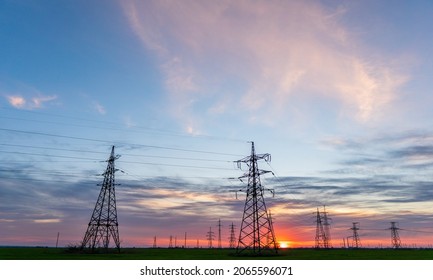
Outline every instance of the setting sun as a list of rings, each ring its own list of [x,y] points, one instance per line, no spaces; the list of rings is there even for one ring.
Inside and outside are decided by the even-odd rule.
[[[286,241],[280,241],[279,243],[279,247],[282,248],[289,248],[290,246],[290,242]]]

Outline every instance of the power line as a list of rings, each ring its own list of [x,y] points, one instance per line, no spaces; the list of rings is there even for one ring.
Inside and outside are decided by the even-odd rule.
[[[208,135],[194,135],[182,133],[177,132],[165,129],[158,129],[140,125],[134,125],[131,127],[149,131],[149,132],[128,128],[128,129],[121,128],[105,127],[92,126],[50,121],[42,120],[29,119],[6,116],[0,116],[0,118],[16,120],[32,122],[46,123],[65,126],[63,125],[92,128],[102,129],[123,131],[145,133],[155,132],[162,135],[168,135],[180,137],[201,138],[212,140],[219,140],[235,142],[246,142],[246,140]],[[106,121],[91,119],[83,118],[43,112],[29,111],[19,111],[19,113],[24,113],[60,118],[82,121],[89,123],[89,122],[96,123],[104,124],[112,126],[120,126],[124,127],[126,124],[115,122]],[[0,109],[5,110],[18,111],[11,108],[4,107],[0,107]]]
[[[113,141],[89,138],[72,136],[54,134],[34,131],[29,131],[13,129],[0,128],[1,131],[26,134],[45,136],[52,137],[63,138],[75,140],[79,140],[95,142],[113,144],[113,142],[118,145],[137,146],[148,148],[160,149],[171,150],[186,152],[190,152],[208,154],[220,155],[231,156],[238,156],[240,155],[226,153],[222,153],[211,151],[198,150],[178,148],[168,147],[163,146],[151,145],[132,143]]]
[[[417,230],[403,229],[400,228],[400,230],[412,232],[423,233],[433,234],[433,231],[423,231]]]
[[[16,154],[23,155],[43,156],[46,157],[64,158],[73,159],[87,160],[94,161],[98,161],[101,159],[90,158],[78,157],[72,156],[56,155],[42,154],[36,153],[32,153],[12,151],[1,151],[0,149],[0,153]]]
[[[58,183],[71,183],[71,181],[62,180],[44,179],[27,178],[21,177],[8,177],[0,176],[0,179],[9,180],[29,181],[35,182],[39,182]],[[96,183],[84,182],[80,182],[80,184],[88,184],[93,185]],[[83,177],[74,176],[70,176],[69,177],[81,178]]]
[[[234,169],[219,167],[200,166],[189,165],[173,164],[158,163],[150,162],[143,162],[127,161],[123,161],[119,160],[120,162],[125,163],[137,164],[146,165],[164,166],[175,167],[190,168],[205,169],[222,170],[226,170],[226,171],[230,170],[230,171]]]
[[[171,164],[161,163],[149,162],[127,161],[122,161],[124,160],[120,161],[123,163],[127,163],[145,165],[165,166],[174,167],[189,168],[206,169],[227,170],[233,170],[229,168],[202,166],[187,165],[177,164]],[[16,152],[4,151],[0,151],[0,153],[18,154],[25,155],[31,155],[49,157],[61,158],[76,159],[94,161],[100,161],[100,159],[69,156],[58,155],[40,154],[36,153]]]
[[[22,171],[24,171],[26,175],[31,174],[49,174],[55,176],[66,176],[77,175],[84,176],[82,175],[89,176],[98,176],[101,174],[85,174],[84,172],[78,173],[74,173],[67,170],[61,171],[63,170],[50,170],[36,169],[32,169],[26,168]],[[15,173],[18,171],[15,169],[0,169],[0,172],[4,172]]]
[[[63,151],[74,152],[85,153],[104,154],[104,152],[86,150],[70,149],[60,148],[46,147],[40,146],[26,145],[12,144],[0,143],[1,146],[16,147],[24,148],[41,149],[57,151]],[[150,155],[134,154],[122,153],[122,156],[141,157],[155,158],[166,159],[187,160],[194,161],[220,162],[229,162],[231,161],[213,159],[197,158],[178,157],[168,156],[158,156]]]

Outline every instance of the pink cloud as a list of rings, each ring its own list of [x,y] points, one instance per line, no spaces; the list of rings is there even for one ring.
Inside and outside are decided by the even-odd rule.
[[[202,100],[207,100],[208,109],[213,112],[218,104],[223,104],[225,100],[237,100],[229,106],[218,107],[221,114],[221,109],[247,112],[256,118],[271,122],[288,112],[294,96],[309,96],[312,101],[314,97],[327,98],[336,104],[342,115],[362,123],[382,118],[384,112],[395,99],[399,88],[408,78],[389,63],[371,59],[371,50],[365,50],[351,31],[338,20],[347,12],[345,8],[329,9],[314,1],[256,1],[253,6],[249,1],[151,1],[143,2],[131,0],[122,4],[132,28],[147,49],[156,53],[160,60],[162,72],[165,76],[167,89],[171,94],[176,115],[186,121],[194,118],[194,108],[203,106]],[[226,90],[233,79],[243,85],[241,90]],[[209,98],[214,102],[209,105]]]
[[[26,109],[30,110],[34,109],[38,109],[43,107],[44,103],[52,101],[58,98],[55,95],[51,96],[47,96],[39,95],[35,97],[27,98],[23,97],[19,95],[10,95],[6,97],[9,103],[9,104],[18,109]]]
[[[18,108],[22,108],[26,105],[26,101],[23,97],[19,96],[7,96],[7,99],[8,101],[13,107]]]

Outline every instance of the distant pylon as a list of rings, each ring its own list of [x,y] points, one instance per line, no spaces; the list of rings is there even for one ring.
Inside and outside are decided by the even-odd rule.
[[[261,184],[260,175],[270,172],[271,171],[259,170],[257,161],[262,159],[268,162],[272,159],[270,154],[256,154],[255,151],[254,142],[252,142],[251,155],[237,161],[236,162],[239,168],[241,168],[243,162],[250,170],[238,179],[248,177],[248,185],[246,191],[246,196],[242,221],[240,231],[237,249],[237,254],[240,254],[244,252],[249,254],[258,255],[268,252],[276,254],[278,251],[274,230],[267,210],[263,194],[265,190],[268,190],[274,193],[272,189],[265,189]],[[271,238],[268,240],[268,235]]]
[[[395,225],[398,223],[394,222],[391,222],[391,227],[389,228],[391,231],[391,242],[392,248],[397,249],[399,249],[401,246],[401,242],[398,231],[400,229]]]
[[[157,248],[157,238],[158,237],[154,236],[153,243],[153,248]]]
[[[353,222],[353,224],[352,228],[349,228],[353,231],[352,242],[352,248],[360,248],[361,246],[360,240],[359,236],[358,231],[360,228],[358,227],[359,223],[357,222]]]
[[[218,248],[220,249],[222,248],[221,235],[221,230],[222,224],[221,226],[221,221],[219,218],[218,223]]]
[[[322,218],[318,208],[317,207],[316,218],[316,229],[315,244],[315,248],[324,248],[324,243],[325,235],[322,222]]]
[[[208,242],[208,246],[209,248],[213,248],[213,240],[215,239],[215,235],[213,231],[212,232],[212,227],[210,227],[209,232],[208,231],[206,235]]]
[[[170,235],[169,242],[169,248],[173,248],[173,237],[174,236]]]
[[[330,230],[329,228],[331,219],[328,217],[325,206],[324,205],[324,210],[321,214],[318,207],[317,209],[316,216],[316,229],[315,244],[315,248],[324,248],[326,249],[331,248],[330,235]]]
[[[332,246],[331,242],[330,225],[330,220],[332,220],[332,219],[328,217],[328,214],[325,206],[323,206],[324,210],[323,211],[323,221],[325,236],[324,242],[325,248],[331,248]]]
[[[236,244],[235,229],[235,227],[233,223],[232,223],[230,227],[230,231],[229,244],[229,248],[235,248]]]
[[[99,196],[98,198],[86,232],[81,245],[81,249],[88,248],[93,249],[100,247],[107,249],[109,246],[110,238],[113,238],[116,247],[120,252],[120,244],[118,226],[115,191],[115,170],[115,160],[121,156],[114,154],[114,146],[112,146],[111,153],[109,159],[107,160],[108,164],[105,172],[103,173],[104,177]]]

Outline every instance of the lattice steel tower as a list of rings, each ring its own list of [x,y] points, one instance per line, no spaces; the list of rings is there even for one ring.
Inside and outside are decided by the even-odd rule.
[[[350,228],[353,232],[353,236],[352,237],[353,239],[352,244],[352,248],[357,248],[361,247],[360,239],[359,236],[358,231],[360,228],[358,227],[359,223],[357,222],[353,222],[353,226],[354,227]]]
[[[173,237],[174,236],[170,235],[169,240],[169,244],[168,248],[173,248]]]
[[[315,244],[315,248],[325,248],[324,242],[325,238],[325,234],[322,222],[322,218],[318,208],[317,207],[316,218],[316,229]]]
[[[220,218],[218,221],[218,248],[221,249],[222,247],[221,232],[221,228],[222,226]]]
[[[398,231],[400,229],[395,225],[398,223],[394,222],[391,222],[391,227],[389,228],[391,231],[391,242],[392,248],[397,249],[401,247],[401,242]]]
[[[157,238],[158,237],[154,236],[153,243],[153,248],[157,248]]]
[[[330,227],[330,220],[332,220],[332,219],[328,217],[328,213],[326,210],[326,206],[323,206],[323,209],[322,216],[324,228],[325,236],[324,242],[325,248],[332,248],[331,240]]]
[[[234,249],[236,245],[235,228],[234,224],[232,223],[230,227],[230,231],[229,244],[229,248]]]
[[[215,235],[213,231],[212,232],[212,228],[211,226],[208,232],[207,231],[206,237],[208,241],[208,246],[209,248],[213,248],[213,240],[215,239]]]
[[[265,189],[261,184],[260,175],[270,172],[271,171],[260,170],[258,167],[258,160],[264,160],[268,162],[272,159],[270,154],[256,154],[255,151],[254,142],[252,142],[251,155],[237,161],[238,168],[241,168],[243,162],[250,170],[238,179],[248,177],[248,185],[246,191],[246,197],[242,221],[240,231],[237,249],[237,254],[246,253],[257,255],[265,253],[277,253],[278,251],[274,230],[266,206],[263,194],[265,190],[268,190],[274,193],[272,189]]]
[[[117,211],[116,207],[115,186],[118,184],[115,184],[115,160],[121,156],[114,154],[114,146],[112,146],[110,157],[107,161],[108,163],[106,170],[102,175],[104,175],[103,183],[101,185],[101,190],[92,215],[86,232],[82,242],[81,249],[90,248],[92,251],[96,248],[100,248],[100,247],[108,249],[111,237],[115,243],[115,247],[120,251],[120,244],[118,228]]]
[[[331,248],[330,227],[330,219],[327,214],[325,206],[324,207],[324,211],[321,213],[317,207],[316,218],[316,229],[315,244],[315,248],[324,248],[326,249]]]

